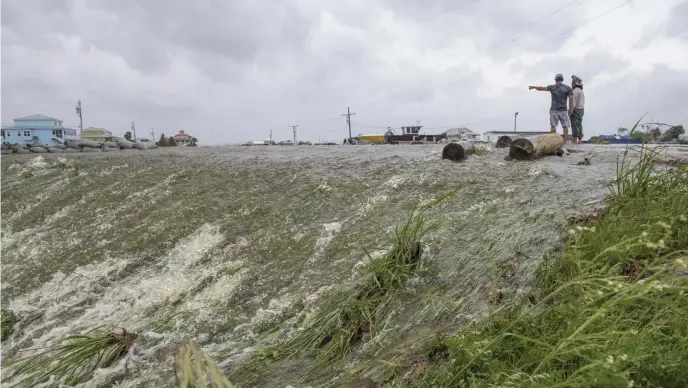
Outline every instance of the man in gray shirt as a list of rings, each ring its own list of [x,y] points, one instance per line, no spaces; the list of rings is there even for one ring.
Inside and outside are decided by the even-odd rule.
[[[562,74],[557,74],[555,77],[555,84],[544,87],[540,86],[529,86],[529,90],[548,91],[551,95],[550,120],[551,132],[556,134],[556,128],[559,122],[563,129],[564,142],[568,142],[568,130],[570,126],[569,114],[567,104],[572,93],[572,88],[562,82],[565,80]]]

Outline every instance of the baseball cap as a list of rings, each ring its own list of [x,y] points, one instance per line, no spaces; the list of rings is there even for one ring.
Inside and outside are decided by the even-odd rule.
[[[563,75],[559,73],[559,75],[558,73],[555,77],[555,80],[562,80],[564,79]]]
[[[574,83],[576,85],[582,86],[583,84],[583,82],[581,78],[575,75],[573,75],[571,76]]]

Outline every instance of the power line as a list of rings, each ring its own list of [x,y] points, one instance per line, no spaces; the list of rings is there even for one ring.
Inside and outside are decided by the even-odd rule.
[[[592,18],[572,28],[568,29],[549,38],[525,50],[527,52],[531,51],[532,49],[550,41],[555,38],[571,32],[615,11],[633,2],[635,0],[627,0],[626,2]],[[462,81],[473,74],[467,74],[452,82],[445,84],[443,88],[447,87]],[[554,12],[554,14],[576,3],[577,1],[568,4]],[[431,90],[420,95],[419,98],[435,91],[436,90]],[[508,58],[503,61],[504,62],[514,58],[522,53]],[[480,55],[487,53],[490,49],[497,45],[493,45]],[[532,24],[538,23],[547,18],[546,17]],[[467,60],[460,63],[462,64],[468,61]]]
[[[600,18],[621,8],[629,4],[635,0],[628,0],[622,4],[592,18],[588,20],[583,23],[562,32],[536,44],[536,45],[532,46],[524,50],[527,52],[531,51],[532,49],[550,41],[560,36],[564,35],[590,23]]]
[[[629,4],[636,0],[627,0],[627,1],[588,20],[576,26],[563,31],[544,40],[523,51],[527,52],[558,37],[574,31],[599,19]],[[544,17],[537,20],[518,32],[513,36],[511,38],[512,42],[519,35],[552,16],[574,5],[586,2],[588,0],[574,0],[559,8]],[[481,53],[481,55],[486,53],[491,49],[509,40],[508,38],[495,43],[488,47],[488,49]],[[454,81],[444,85],[444,88],[460,82],[472,74],[467,74],[462,77]],[[463,126],[473,125],[489,121],[495,120],[498,118],[493,118],[467,124],[463,124]],[[524,53],[520,53],[518,54],[506,59],[505,61],[512,59]],[[365,125],[367,126],[383,128],[387,128],[388,127],[381,126]],[[435,90],[430,91],[420,95],[422,97]],[[332,118],[325,118],[317,121],[329,120]],[[460,63],[462,64],[468,61],[468,58]],[[509,113],[510,118],[513,113]],[[385,100],[383,99],[378,99],[378,101]]]
[[[359,122],[352,122],[352,124],[359,126],[369,127],[374,128],[387,128],[388,126],[377,125],[361,123]]]
[[[572,6],[578,3],[583,3],[589,0],[574,0],[570,2],[559,8],[547,15],[537,20],[524,28],[520,30],[514,35],[509,38],[505,38],[500,41],[494,43],[481,53],[480,55],[484,55],[492,49],[504,43],[509,40],[513,40],[524,32],[528,30],[551,17]],[[467,58],[454,67],[460,66],[467,62],[472,58]],[[449,84],[444,87],[449,86],[461,81],[464,77]],[[329,120],[332,118],[324,118],[317,121],[321,121]],[[310,123],[316,123],[315,122],[308,122]],[[345,114],[341,115],[344,116]]]
[[[575,0],[559,8],[542,18],[532,23],[525,28],[519,31],[513,36],[512,36],[510,40],[513,41],[519,36],[526,31],[546,20],[568,8],[573,5],[582,4],[588,0]],[[509,40],[509,38],[505,38],[505,39],[490,47],[490,49]]]

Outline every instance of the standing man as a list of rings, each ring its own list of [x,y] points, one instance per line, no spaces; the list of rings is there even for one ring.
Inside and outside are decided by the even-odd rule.
[[[584,113],[585,97],[583,90],[583,83],[582,79],[575,75],[572,75],[572,80],[571,84],[572,90],[572,95],[569,102],[569,114],[571,118],[573,140],[575,144],[580,144],[583,137],[583,131],[582,122]]]
[[[557,74],[555,77],[555,84],[544,87],[540,86],[529,86],[529,90],[547,91],[551,93],[550,122],[551,132],[555,134],[558,123],[561,123],[563,130],[563,135],[565,144],[568,140],[568,128],[570,127],[570,123],[567,105],[569,98],[572,94],[572,88],[562,82],[565,80],[562,74]]]

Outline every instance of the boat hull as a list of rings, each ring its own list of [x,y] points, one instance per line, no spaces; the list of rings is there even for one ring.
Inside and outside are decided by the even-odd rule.
[[[428,144],[426,143],[434,144],[439,143],[442,139],[446,139],[446,134],[435,134],[431,135],[417,134],[403,134],[401,135],[390,135],[386,136],[386,142],[392,144]]]

